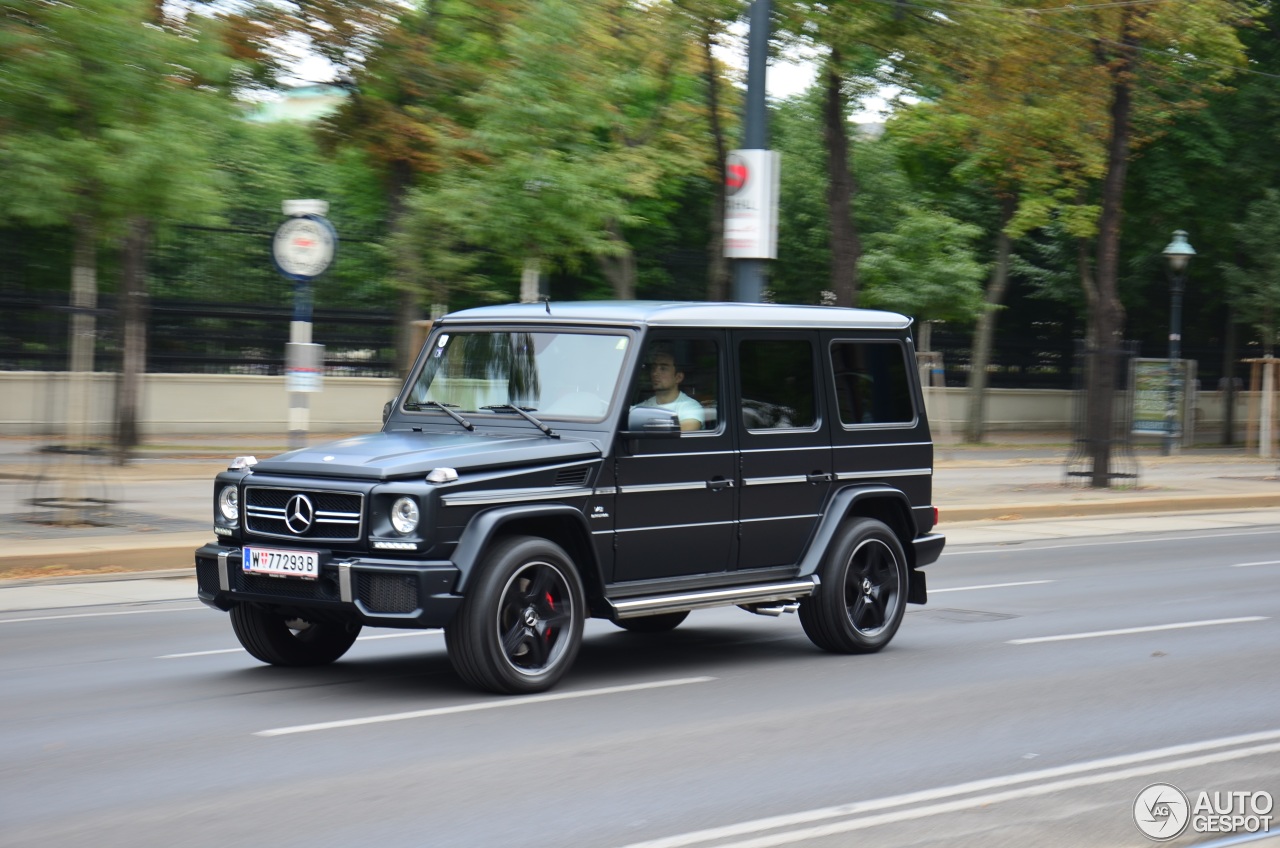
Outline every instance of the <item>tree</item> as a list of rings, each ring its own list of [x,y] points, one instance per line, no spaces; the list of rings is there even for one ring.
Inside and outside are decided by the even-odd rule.
[[[733,121],[726,102],[734,93],[726,81],[724,73],[714,54],[715,48],[722,45],[725,33],[730,23],[742,16],[745,0],[674,0],[674,5],[687,16],[696,38],[701,58],[701,71],[705,96],[705,110],[711,145],[709,153],[709,177],[712,187],[712,201],[709,216],[709,237],[707,243],[708,268],[706,298],[712,302],[728,300],[731,282],[729,262],[724,254],[724,226],[726,209],[725,172]]]
[[[968,108],[956,100],[984,101],[984,91],[999,95],[990,117],[1029,115],[1038,121],[1030,133],[1004,137],[1034,151],[1049,168],[1034,167],[1038,159],[1006,158],[1003,167],[1016,178],[1016,192],[1002,191],[1019,202],[1003,231],[1016,236],[1020,220],[1039,226],[1046,210],[1079,222],[1095,208],[1096,258],[1081,264],[1081,277],[1089,307],[1090,340],[1098,354],[1088,376],[1087,441],[1092,462],[1091,484],[1109,486],[1116,352],[1125,322],[1118,289],[1120,235],[1127,170],[1134,148],[1155,138],[1171,115],[1203,105],[1198,95],[1230,73],[1243,57],[1234,27],[1243,23],[1244,6],[1224,0],[1192,4],[1103,4],[1095,7],[1036,4],[1039,14],[1029,17],[1024,8],[991,4],[958,7],[935,19],[940,41],[953,46],[943,53],[954,66],[954,83],[942,87],[954,113],[965,114]],[[1094,164],[1099,162],[1096,207],[1086,199],[1086,190],[1093,190]],[[1046,194],[1043,177],[1057,169],[1073,178],[1050,180]],[[1085,205],[1069,213],[1067,200],[1072,194]],[[1081,237],[1092,235],[1074,224],[1070,227]],[[1005,283],[995,280],[994,293],[1002,293]]]
[[[986,387],[997,319],[1011,282],[1011,267],[1017,239],[1056,220],[1080,236],[1092,236],[1095,225],[1090,215],[1077,207],[1079,192],[1101,174],[1101,152],[1094,128],[1101,121],[1087,100],[1088,90],[1078,73],[1076,44],[1062,39],[1052,40],[1022,17],[993,13],[990,9],[955,15],[950,24],[922,32],[915,43],[920,56],[911,64],[916,77],[933,88],[937,96],[930,102],[905,110],[906,114],[894,121],[894,133],[949,167],[951,180],[980,188],[990,197],[997,212],[990,274],[974,334],[968,376],[969,401],[964,432],[965,441],[980,442],[985,438]]]
[[[981,227],[959,222],[943,213],[912,206],[907,207],[891,231],[871,234],[867,238],[867,249],[861,259],[859,268],[865,287],[863,301],[869,307],[900,311],[913,316],[921,326],[921,350],[928,350],[927,335],[923,325],[930,321],[970,322],[982,309],[981,281],[986,269],[973,256],[972,244],[981,234]]]
[[[396,26],[387,28],[357,71],[351,97],[342,110],[323,129],[331,148],[358,148],[381,174],[396,285],[399,292],[397,346],[401,370],[412,364],[413,322],[420,317],[422,297],[427,294],[433,303],[447,303],[447,293],[437,288],[442,278],[423,275],[422,257],[414,255],[408,234],[420,227],[413,220],[412,190],[428,190],[446,169],[464,167],[469,159],[468,151],[456,149],[459,140],[466,137],[478,119],[470,99],[507,62],[502,37],[509,22],[523,11],[523,3],[498,0],[434,0],[415,9],[404,10]]]
[[[1249,205],[1244,220],[1231,227],[1239,248],[1241,264],[1223,263],[1222,270],[1228,283],[1230,296],[1238,314],[1250,316],[1250,322],[1262,338],[1264,356],[1274,356],[1278,327],[1277,305],[1280,301],[1280,190],[1268,188],[1262,198]]]
[[[634,297],[634,260],[626,229],[640,223],[633,200],[656,197],[663,179],[701,166],[695,130],[699,125],[696,57],[687,41],[677,37],[672,25],[679,20],[661,9],[647,9],[622,0],[601,5],[548,0],[536,5],[505,31],[504,42],[509,57],[503,72],[490,78],[467,102],[477,116],[475,127],[455,144],[456,160],[467,164],[442,176],[431,198],[469,242],[494,250],[534,277],[553,265],[572,265],[585,255],[598,259],[618,298]]]
[[[0,215],[33,225],[69,225],[75,235],[71,290],[72,330],[70,420],[72,440],[83,439],[87,397],[83,375],[93,370],[94,315],[97,305],[97,250],[102,240],[124,241],[129,280],[140,278],[136,263],[147,232],[143,219],[158,214],[189,217],[215,205],[214,178],[206,156],[207,127],[226,118],[225,104],[212,84],[225,77],[228,68],[206,19],[193,18],[183,25],[156,26],[153,4],[139,0],[88,0],[74,4],[4,2],[0,34],[0,127],[0,177],[9,189],[0,196]],[[136,382],[139,358],[136,315],[125,333],[131,348],[126,363]],[[128,407],[120,438],[125,450],[137,440]],[[130,286],[124,294],[125,309],[136,309],[139,292]]]

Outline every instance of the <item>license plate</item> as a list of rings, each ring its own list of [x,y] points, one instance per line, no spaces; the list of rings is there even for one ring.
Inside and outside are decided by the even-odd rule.
[[[243,572],[283,577],[293,577],[316,580],[319,576],[319,554],[314,551],[306,551],[252,547],[244,547],[243,554]]]

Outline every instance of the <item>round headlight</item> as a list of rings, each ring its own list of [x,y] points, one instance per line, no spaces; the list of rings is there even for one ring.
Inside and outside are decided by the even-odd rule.
[[[391,523],[396,532],[405,535],[412,533],[417,527],[420,517],[420,512],[417,502],[411,497],[401,497],[393,504],[391,512]]]
[[[226,521],[233,523],[238,521],[239,508],[238,499],[238,488],[234,485],[229,485],[222,488],[218,496],[218,508],[221,515]]]

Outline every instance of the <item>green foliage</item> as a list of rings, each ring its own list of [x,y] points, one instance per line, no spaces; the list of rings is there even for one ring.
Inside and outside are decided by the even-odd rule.
[[[328,216],[340,236],[334,266],[316,281],[316,306],[373,309],[386,303],[391,293],[386,249],[378,245],[385,203],[375,173],[358,150],[345,150],[332,157],[323,154],[310,127],[287,123],[261,125],[237,120],[224,126],[219,136],[213,161],[222,180],[224,203],[222,215],[202,221],[214,229],[192,230],[166,225],[160,235],[163,249],[152,290],[156,296],[288,304],[291,290],[271,263],[269,234],[281,220],[283,200],[313,198],[329,201]]]
[[[681,104],[695,94],[691,79],[673,75],[669,66],[681,59],[681,52],[661,40],[664,20],[658,9],[647,13],[622,2],[598,6],[563,0],[544,0],[508,28],[505,41],[510,62],[468,101],[478,117],[473,131],[456,145],[474,165],[444,174],[432,194],[437,205],[466,239],[499,252],[517,266],[531,256],[570,267],[583,255],[613,255],[627,249],[610,233],[610,224],[629,226],[640,222],[633,200],[657,197],[662,179],[697,162],[688,134],[693,117]]]
[[[137,214],[192,220],[216,205],[220,196],[207,157],[211,127],[226,118],[228,106],[213,87],[228,73],[230,64],[221,59],[208,19],[195,19],[178,29],[149,24],[153,4],[140,0],[85,0],[73,4],[8,1],[0,18],[0,118],[0,176],[7,188],[0,196],[0,217],[40,226],[69,223],[76,215],[93,220],[100,233],[117,234],[124,219]]]
[[[1250,204],[1243,220],[1231,228],[1240,247],[1240,255],[1245,258],[1241,264],[1223,263],[1221,267],[1228,284],[1229,295],[1239,314],[1249,316],[1249,322],[1260,333],[1266,354],[1273,353],[1277,338],[1277,306],[1280,302],[1280,190],[1269,188],[1261,198]]]
[[[983,266],[973,258],[972,242],[983,232],[979,227],[961,223],[942,213],[908,206],[893,231],[868,235],[865,253],[858,264],[864,285],[864,303],[868,306],[903,312],[920,320],[943,320],[964,323],[972,321],[982,308]]]

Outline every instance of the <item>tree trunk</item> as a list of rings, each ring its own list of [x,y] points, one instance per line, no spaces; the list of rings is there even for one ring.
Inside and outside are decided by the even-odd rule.
[[[119,301],[119,318],[123,338],[120,387],[117,395],[115,461],[122,466],[129,460],[132,449],[140,443],[138,424],[142,384],[146,369],[146,336],[148,313],[148,297],[146,274],[146,259],[152,232],[151,220],[142,216],[130,218],[122,247],[122,265]]]
[[[635,298],[636,264],[634,252],[623,236],[617,221],[611,220],[605,225],[611,240],[620,246],[620,252],[614,255],[600,254],[597,258],[602,271],[612,287],[614,298],[620,300],[630,300]]]
[[[414,275],[407,262],[397,262],[394,267],[396,287],[398,291],[395,340],[397,367],[401,375],[405,375],[413,365],[418,352],[415,348],[417,333],[414,323],[422,319],[422,294],[420,282]],[[405,199],[412,182],[412,173],[407,162],[400,161],[391,163],[387,186],[388,206],[388,230],[393,242],[403,225]]]
[[[66,436],[69,443],[76,448],[82,447],[88,435],[90,406],[89,398],[91,373],[94,369],[96,338],[96,320],[95,313],[97,306],[96,253],[97,233],[95,223],[87,214],[75,215],[73,223],[74,239],[71,296],[70,338]]]
[[[717,72],[713,52],[713,33],[709,23],[703,30],[702,45],[704,54],[707,91],[708,120],[713,142],[715,178],[709,225],[707,300],[715,302],[726,301],[729,296],[731,276],[729,263],[724,250],[724,228],[726,207],[725,176],[727,153],[723,127],[721,123]]]
[[[1131,27],[1131,14],[1126,9],[1120,55],[1109,67],[1112,95],[1110,110],[1111,137],[1109,142],[1107,168],[1102,191],[1102,206],[1099,222],[1096,273],[1097,298],[1089,315],[1095,345],[1095,366],[1089,376],[1086,411],[1088,449],[1092,460],[1090,483],[1095,488],[1108,488],[1111,480],[1111,461],[1114,418],[1114,397],[1118,347],[1123,331],[1124,315],[1118,296],[1119,247],[1122,224],[1123,198],[1130,148],[1132,79],[1136,40]]]
[[[848,116],[839,66],[840,54],[833,48],[826,72],[826,87],[823,110],[824,140],[827,155],[828,177],[827,201],[828,206],[831,255],[831,283],[835,306],[851,307],[857,305],[859,284],[857,266],[861,251],[860,239],[853,216],[853,204],[858,191],[849,158]]]
[[[535,255],[531,254],[524,259],[522,272],[519,301],[523,303],[533,303],[538,301],[540,296],[541,270],[541,260]]]
[[[1228,304],[1227,311],[1222,368],[1223,377],[1220,386],[1223,402],[1223,428],[1221,436],[1221,445],[1226,446],[1235,445],[1235,420],[1236,388],[1234,379],[1237,339],[1237,333],[1234,308]]]
[[[964,437],[968,443],[981,443],[985,436],[985,406],[989,366],[999,308],[1007,291],[1012,241],[1005,231],[1017,209],[1018,201],[1013,197],[1004,197],[1001,202],[1001,218],[996,247],[996,261],[985,293],[984,307],[978,318],[973,337],[971,364],[968,377],[968,406]]]

